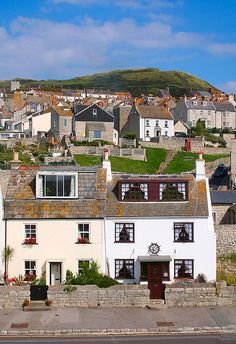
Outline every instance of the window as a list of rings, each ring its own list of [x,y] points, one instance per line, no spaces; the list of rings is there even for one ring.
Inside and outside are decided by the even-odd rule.
[[[53,121],[53,127],[56,128],[57,126],[57,122],[55,118]]]
[[[150,126],[149,122],[149,118],[148,120],[147,118],[145,124],[146,122],[146,126]]]
[[[159,186],[159,197],[160,201],[183,201],[187,199],[187,186],[185,182],[183,183],[179,183],[169,182],[167,183],[160,183]]]
[[[156,126],[159,126],[159,120],[156,120]]]
[[[203,106],[207,106],[207,102],[205,101],[203,101]]]
[[[78,236],[77,243],[82,244],[86,244],[90,242],[90,230],[89,225],[88,223],[84,224],[85,223],[82,223],[78,224]]]
[[[85,268],[89,267],[90,263],[90,261],[88,260],[78,260],[78,275],[81,275],[84,269]]]
[[[136,182],[132,183],[122,183],[121,186],[121,199],[125,201],[142,201],[148,200],[148,184],[146,183],[139,183]]]
[[[193,242],[193,223],[174,223],[174,241],[177,242]]]
[[[168,128],[168,121],[165,121],[165,128]]]
[[[36,262],[35,260],[31,261],[32,260],[28,260],[24,262],[25,264],[25,280],[30,281],[34,280],[36,277]]]
[[[168,131],[165,131],[165,136],[168,136]]]
[[[174,277],[177,278],[193,278],[193,260],[191,259],[177,259],[175,260],[174,261]]]
[[[150,131],[148,130],[146,130],[146,137],[149,137],[150,133]]]
[[[93,111],[93,116],[97,116],[97,109],[94,108]]]
[[[64,119],[64,127],[67,127],[67,119]]]
[[[134,260],[132,259],[115,259],[115,278],[120,279],[130,279],[134,278]]]
[[[134,223],[116,223],[115,226],[115,242],[134,242]]]
[[[38,185],[38,197],[44,197],[48,198],[53,197],[63,197],[73,198],[77,197],[77,193],[76,186],[77,184],[76,175],[52,174],[41,174],[37,177],[39,178]]]
[[[211,115],[211,111],[208,111],[208,115],[210,116]]]
[[[95,130],[94,133],[94,138],[96,139],[100,139],[101,137],[101,131],[99,131]]]
[[[25,233],[24,242],[22,243],[27,244],[36,244],[36,225],[34,224],[25,224]]]
[[[216,224],[217,215],[216,211],[213,211],[212,213],[213,223]]]

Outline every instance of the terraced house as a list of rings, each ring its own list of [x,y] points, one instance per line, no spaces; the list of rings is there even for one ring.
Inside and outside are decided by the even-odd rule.
[[[3,226],[4,230],[4,243],[14,249],[14,257],[9,263],[8,271],[10,276],[24,275],[31,280],[46,271],[47,284],[61,284],[65,279],[67,268],[74,273],[80,273],[84,263],[95,261],[99,264],[101,271],[125,284],[146,283],[150,289],[152,298],[162,298],[165,283],[185,280],[192,281],[203,274],[207,280],[216,280],[216,258],[215,235],[213,224],[208,182],[205,176],[204,161],[201,157],[197,160],[196,175],[189,174],[179,175],[138,175],[112,174],[110,162],[106,152],[102,167],[83,168],[79,167],[20,167],[11,171],[5,201]]]

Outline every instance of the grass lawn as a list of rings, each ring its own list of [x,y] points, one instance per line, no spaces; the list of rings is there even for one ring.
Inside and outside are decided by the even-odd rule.
[[[164,173],[171,174],[177,174],[179,173],[191,171],[195,169],[195,161],[198,157],[198,153],[186,152],[183,151],[176,153],[174,157],[165,170]],[[211,162],[221,158],[224,158],[229,156],[229,154],[218,154],[212,155],[204,154],[203,157],[206,162]]]
[[[115,157],[110,157],[111,164],[112,168],[112,171],[117,172],[131,173],[146,174],[154,174],[159,167],[161,162],[165,161],[167,153],[166,149],[152,148],[147,148],[146,150],[147,158],[147,162],[136,160],[132,160],[127,158]],[[82,166],[100,165],[100,157],[88,155],[78,154],[74,156],[76,163]]]

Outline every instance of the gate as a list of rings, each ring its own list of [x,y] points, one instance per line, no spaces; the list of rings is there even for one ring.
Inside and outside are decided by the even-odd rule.
[[[33,300],[45,300],[47,299],[47,295],[48,287],[47,285],[39,286],[41,285],[30,285],[30,299]]]

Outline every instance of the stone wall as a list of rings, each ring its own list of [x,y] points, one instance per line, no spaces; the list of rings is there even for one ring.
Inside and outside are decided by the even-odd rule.
[[[117,148],[109,148],[109,156],[126,157],[132,159],[138,160],[142,160],[142,161],[146,159],[146,150],[141,148],[121,148],[123,149]],[[71,155],[78,154],[94,155],[103,156],[104,152],[104,148],[103,147],[85,146],[73,146],[71,144],[69,150]]]
[[[200,306],[232,306],[236,305],[236,286],[227,286],[226,282],[206,283],[184,283],[175,283],[171,285],[166,285],[165,296],[167,306],[171,307]]]
[[[15,286],[11,286],[11,287],[0,285],[0,309],[17,309],[23,306],[22,305],[22,304],[25,299],[30,299],[30,287],[28,286],[21,287]]]
[[[216,225],[215,227],[217,242],[217,256],[227,255],[232,253],[236,253],[236,225],[232,224],[230,225]]]
[[[85,286],[75,286],[76,290],[68,293],[64,290],[65,286],[61,285],[56,286],[49,286],[48,293],[48,299],[52,300],[52,305],[56,307],[99,307],[143,307],[149,304],[149,290],[147,286],[139,285],[122,285],[114,286],[107,288],[100,288],[96,286],[89,285]]]

